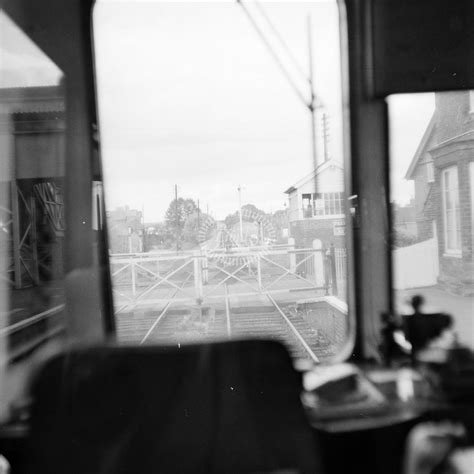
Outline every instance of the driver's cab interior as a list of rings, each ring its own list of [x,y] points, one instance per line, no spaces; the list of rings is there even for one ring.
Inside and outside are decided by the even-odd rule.
[[[474,473],[474,6],[469,0],[328,0],[273,2],[255,0],[164,2],[157,0],[1,0],[0,19],[0,473],[300,473],[429,474]]]

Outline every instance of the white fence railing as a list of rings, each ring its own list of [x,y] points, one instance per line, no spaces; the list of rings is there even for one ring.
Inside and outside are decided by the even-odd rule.
[[[169,252],[111,255],[110,260],[113,289],[117,306],[122,308],[145,304],[163,303],[172,299],[177,302],[192,301],[200,302],[225,297],[226,285],[232,285],[232,295],[237,296],[246,296],[260,294],[274,294],[292,291],[317,290],[324,295],[337,293],[337,282],[345,272],[345,249],[327,250],[323,249],[320,240],[315,240],[312,248],[296,249],[291,246],[239,248],[213,250],[205,249],[177,253]]]

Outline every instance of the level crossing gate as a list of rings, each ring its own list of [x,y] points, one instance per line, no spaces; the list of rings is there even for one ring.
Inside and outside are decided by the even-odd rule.
[[[316,240],[312,248],[296,249],[290,246],[256,247],[237,247],[225,250],[213,250],[203,249],[192,251],[111,255],[110,262],[117,311],[140,306],[162,304],[171,300],[175,302],[204,303],[225,297],[227,288],[231,288],[233,296],[269,295],[281,293],[313,290],[322,295],[333,294],[336,286],[337,277],[334,273],[336,265],[331,263],[330,252],[322,248],[321,242]]]

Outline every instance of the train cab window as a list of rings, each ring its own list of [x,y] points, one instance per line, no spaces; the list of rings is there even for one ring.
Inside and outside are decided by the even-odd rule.
[[[93,18],[99,113],[108,223],[110,264],[118,340],[124,342],[173,344],[231,338],[264,337],[284,341],[294,357],[320,363],[341,355],[350,337],[352,325],[348,302],[348,222],[345,218],[349,188],[346,179],[347,147],[344,143],[343,87],[338,7],[336,2],[278,2],[139,2],[97,1]]]
[[[0,12],[0,199],[0,380],[0,418],[12,409],[12,402],[21,398],[27,367],[32,365],[31,353],[45,353],[63,343],[65,290],[63,280],[64,212],[65,134],[65,97],[64,90],[66,78],[63,72],[4,12]]]
[[[392,95],[388,98],[391,142],[391,188],[393,244],[392,257],[394,272],[393,284],[396,304],[399,312],[407,314],[410,297],[416,293],[424,296],[426,312],[442,311],[452,314],[454,321],[454,329],[460,342],[472,348],[474,344],[472,314],[474,307],[473,235],[473,178],[474,124],[471,113],[471,102],[472,92],[467,90],[417,94]]]

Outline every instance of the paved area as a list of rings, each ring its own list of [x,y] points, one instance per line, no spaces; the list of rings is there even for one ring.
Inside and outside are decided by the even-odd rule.
[[[474,349],[474,297],[469,297],[454,295],[438,287],[422,288],[396,291],[395,296],[396,308],[398,312],[407,314],[411,312],[411,308],[408,303],[411,296],[418,294],[424,295],[425,301],[425,305],[423,309],[426,312],[444,312],[452,315],[455,321],[455,330],[461,343],[465,344]]]

